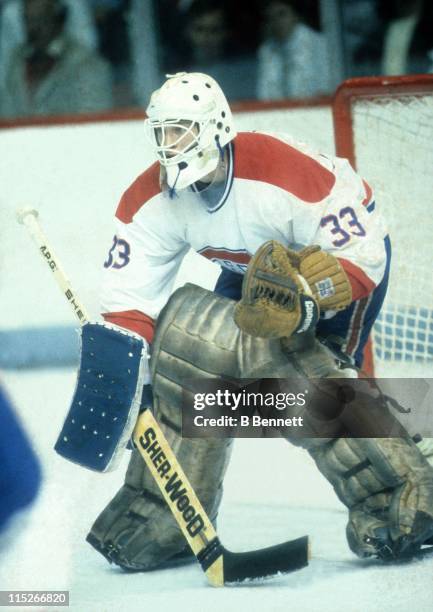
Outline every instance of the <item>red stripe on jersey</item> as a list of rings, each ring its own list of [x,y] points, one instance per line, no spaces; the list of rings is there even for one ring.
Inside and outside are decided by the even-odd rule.
[[[371,188],[367,182],[363,179],[362,181],[364,186],[366,195],[363,201],[362,200],[362,205],[367,206],[371,201],[373,193]]]
[[[351,323],[350,328],[350,336],[346,346],[346,351],[348,355],[352,356],[355,352],[358,347],[361,334],[362,330],[364,314],[368,305],[369,301],[368,296],[359,301],[355,308],[355,312],[353,314]]]
[[[131,223],[134,216],[146,202],[156,195],[161,192],[159,180],[159,163],[156,162],[141,174],[137,178],[124,193],[121,199],[116,212],[116,217],[124,223]]]
[[[101,314],[107,322],[117,325],[133,332],[137,333],[151,343],[153,339],[155,322],[152,318],[138,310],[132,310],[123,312],[105,313]]]
[[[229,250],[208,247],[204,249],[197,252],[201,255],[211,260],[215,259],[220,260],[228,260],[237,263],[248,264],[251,258],[249,254],[245,252],[234,252]]]
[[[374,282],[363,272],[363,270],[351,262],[342,258],[338,258],[350,281],[352,289],[352,301],[356,301],[369,295],[373,291],[376,286]]]
[[[289,145],[271,136],[262,133],[239,133],[235,140],[235,160],[234,177],[239,178],[260,181],[274,185],[287,191],[302,200],[309,203],[318,203],[330,194],[336,180],[334,174],[325,168],[313,158]]]

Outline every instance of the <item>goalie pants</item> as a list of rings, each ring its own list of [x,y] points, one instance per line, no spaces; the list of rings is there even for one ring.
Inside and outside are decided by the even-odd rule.
[[[341,311],[331,318],[319,320],[316,331],[317,336],[326,338],[332,336],[337,336],[343,340],[343,350],[353,361],[357,367],[361,368],[363,359],[363,352],[373,325],[379,315],[387,290],[389,277],[391,254],[391,244],[388,236],[384,240],[387,257],[387,262],[384,277],[370,295],[355,301],[347,308]],[[223,296],[237,301],[241,299],[243,275],[228,270],[223,268],[215,286],[214,292]]]

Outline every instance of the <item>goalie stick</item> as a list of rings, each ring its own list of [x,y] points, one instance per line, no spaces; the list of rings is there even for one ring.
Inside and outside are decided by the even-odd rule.
[[[218,586],[295,571],[308,565],[309,555],[308,535],[278,545],[258,550],[238,553],[229,551],[222,545],[214,528],[181,467],[151,411],[149,406],[144,406],[136,425],[133,437],[136,446],[157,484],[166,502],[193,552],[197,558],[210,583],[214,586]],[[41,254],[81,324],[86,323],[89,319],[85,308],[76,295],[49,243],[38,221],[38,211],[29,208],[17,211],[17,220],[27,227]],[[151,449],[158,445],[164,455],[164,471],[160,465],[153,464]]]

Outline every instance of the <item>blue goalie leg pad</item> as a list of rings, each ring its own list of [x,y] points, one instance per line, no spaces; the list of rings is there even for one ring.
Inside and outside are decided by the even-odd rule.
[[[66,459],[93,470],[102,471],[113,469],[131,434],[136,421],[140,405],[143,382],[148,371],[148,358],[146,341],[136,335],[104,324],[88,323],[81,328],[81,357],[77,383],[69,411],[55,446],[55,450]]]

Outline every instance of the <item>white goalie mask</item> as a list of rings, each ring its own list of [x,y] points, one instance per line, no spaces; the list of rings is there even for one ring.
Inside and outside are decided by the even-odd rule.
[[[145,122],[146,132],[160,163],[165,169],[167,183],[170,189],[183,189],[204,177],[216,169],[222,155],[223,147],[236,136],[232,114],[227,101],[220,87],[214,79],[202,73],[178,73],[169,77],[162,87],[153,93],[146,111],[148,117]]]

